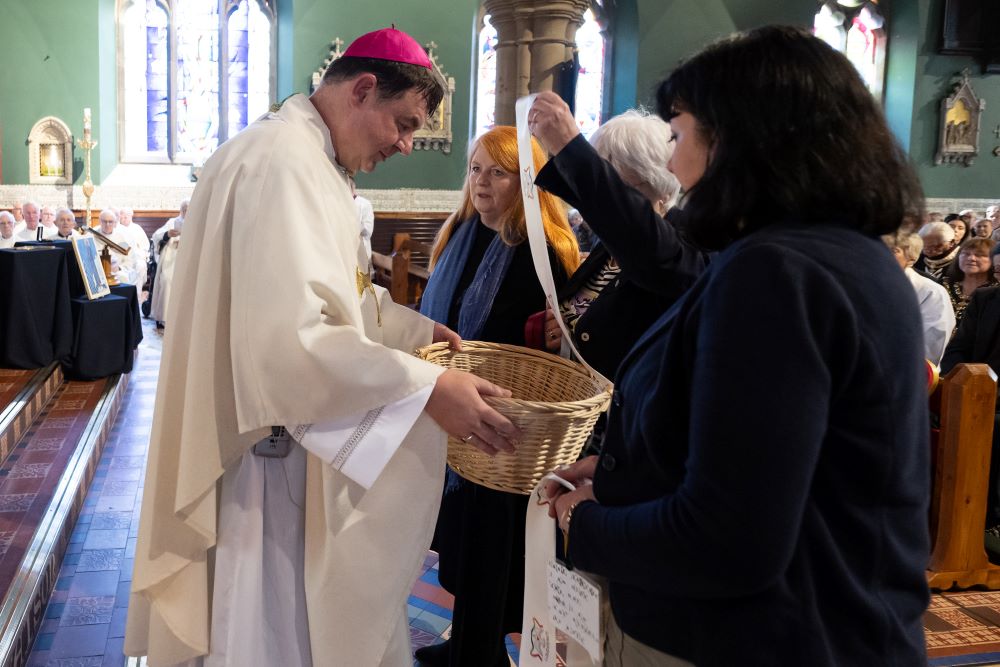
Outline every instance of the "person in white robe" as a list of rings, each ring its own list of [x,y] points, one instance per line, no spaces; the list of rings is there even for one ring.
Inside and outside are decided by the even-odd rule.
[[[133,222],[134,210],[129,207],[123,207],[118,210],[119,218],[119,230],[123,232],[131,245],[132,251],[136,253],[135,259],[137,272],[136,284],[141,291],[146,282],[150,242],[148,236],[141,226]]]
[[[40,208],[37,203],[30,201],[25,201],[22,205],[23,218],[24,227],[14,233],[17,242],[42,240],[44,234],[44,230],[40,225]]]
[[[72,211],[67,208],[63,207],[56,210],[55,222],[57,229],[57,234],[53,240],[70,240],[81,235],[76,230],[77,225],[75,217]]]
[[[7,211],[2,211],[0,214],[0,249],[13,248],[16,241],[14,229],[16,224],[13,214]]]
[[[50,206],[42,206],[40,213],[40,224],[43,230],[43,239],[53,239],[58,233],[58,229],[55,223],[55,209]]]
[[[925,350],[925,357],[936,365],[940,363],[947,345],[956,326],[956,319],[953,307],[947,291],[941,284],[916,272],[912,267],[919,257],[923,248],[923,239],[917,234],[900,232],[883,238],[914,287],[922,318]]]
[[[364,244],[367,256],[370,258],[372,253],[372,248],[371,243],[375,220],[373,207],[371,202],[367,199],[360,195],[356,195],[354,200],[361,226],[361,231],[362,243]]]
[[[167,306],[174,275],[174,267],[180,246],[180,239],[190,201],[184,199],[179,206],[179,215],[169,220],[153,234],[154,253],[157,261],[157,269],[151,296],[150,318],[156,321],[158,328],[164,326],[168,318]]]
[[[113,242],[127,251],[123,253],[111,246],[108,246],[112,262],[112,271],[119,282],[135,285],[138,276],[137,259],[137,254],[133,254],[129,237],[118,228],[117,212],[112,209],[103,209],[99,215],[100,229],[101,233]],[[94,236],[98,251],[102,252],[107,244],[101,238]]]
[[[354,198],[352,174],[412,148],[413,135],[440,100],[442,90],[431,74],[430,61],[413,39],[393,29],[388,37],[422,54],[421,65],[353,55],[350,48],[332,65],[312,98],[295,95],[221,146],[205,164],[184,223],[184,250],[178,254],[155,407],[125,641],[126,655],[147,655],[150,667],[179,664],[259,667],[412,665],[404,603],[428,548],[443,483],[446,431],[491,453],[511,451],[520,431],[481,399],[510,393],[470,374],[429,364],[411,355],[415,347],[437,340],[460,345],[455,333],[392,301],[385,290],[371,285]],[[389,72],[406,76],[400,90],[386,89]],[[284,458],[262,456],[288,447]]]

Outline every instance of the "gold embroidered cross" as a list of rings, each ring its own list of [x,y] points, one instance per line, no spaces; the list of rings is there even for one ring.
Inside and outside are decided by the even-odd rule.
[[[356,281],[359,298],[363,296],[365,289],[369,290],[376,307],[377,317],[377,323],[380,328],[382,326],[382,322],[380,309],[380,305],[377,298],[377,294],[374,288],[369,272],[363,272],[358,265],[356,268]]]

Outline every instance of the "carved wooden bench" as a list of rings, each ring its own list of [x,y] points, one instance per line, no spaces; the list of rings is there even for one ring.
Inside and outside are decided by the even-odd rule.
[[[1000,567],[988,562],[984,545],[984,531],[996,398],[996,376],[986,364],[960,364],[941,380],[931,399],[932,411],[940,413],[940,431],[933,440],[933,488],[930,512],[932,551],[927,576],[929,586],[936,589],[965,588],[979,585],[991,589],[1000,589]]]
[[[376,272],[376,282],[389,290],[391,298],[397,303],[405,305],[416,304],[426,285],[430,275],[428,269],[414,261],[415,254],[430,257],[431,245],[413,240],[408,233],[395,233],[393,241],[393,249],[391,254],[387,256],[373,251],[372,259]]]

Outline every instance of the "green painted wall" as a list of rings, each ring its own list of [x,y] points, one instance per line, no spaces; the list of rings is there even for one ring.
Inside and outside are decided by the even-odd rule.
[[[979,63],[967,57],[938,55],[936,51],[940,43],[944,0],[909,0],[918,6],[921,26],[916,62],[914,101],[910,142],[910,154],[917,166],[927,197],[980,198],[1000,198],[1000,158],[993,156],[992,151],[1000,142],[994,131],[1000,123],[1000,75],[983,76]],[[943,165],[937,166],[933,163],[939,139],[940,101],[952,92],[952,77],[967,66],[973,72],[972,85],[977,94],[987,102],[981,124],[980,155],[972,166]]]
[[[26,142],[33,124],[45,116],[55,116],[67,123],[75,137],[82,137],[83,108],[92,108],[94,129],[100,143],[94,154],[92,166],[98,182],[105,148],[105,134],[113,135],[114,111],[113,86],[109,112],[101,84],[99,51],[102,47],[110,50],[112,61],[114,57],[114,40],[104,44],[105,31],[99,30],[99,6],[114,0],[0,0],[0,126],[3,154],[3,183],[28,183],[28,171]],[[82,181],[82,152],[76,148],[75,154],[77,182]],[[108,155],[115,156],[113,139]]]
[[[117,165],[115,0],[0,0],[0,133],[3,141],[3,183],[27,183],[26,139],[33,123],[50,114],[66,120],[75,136],[82,136],[82,109],[93,109],[94,132],[100,143],[93,157],[94,180],[98,183]],[[993,131],[1000,123],[1000,76],[982,76],[978,64],[967,58],[938,55],[944,0],[893,0],[885,107],[892,128],[917,165],[928,197],[986,198],[1000,196],[1000,159],[991,154],[1000,141]],[[372,174],[359,176],[359,185],[368,188],[414,187],[436,189],[458,189],[464,175],[473,75],[474,22],[480,0],[438,0],[438,11],[429,11],[426,3],[383,2],[351,3],[338,0],[278,0],[278,98],[308,90],[311,74],[323,61],[334,36],[349,41],[362,33],[394,22],[422,42],[436,41],[438,59],[456,82],[453,115],[454,142],[450,156],[432,150],[389,161]],[[715,39],[733,31],[770,23],[810,24],[815,7],[813,0],[635,0],[632,35],[615,34],[615,40],[631,49],[628,57],[616,60],[617,84],[611,95],[615,112],[637,103],[650,104],[652,89],[680,59]],[[951,76],[966,66],[973,68],[975,90],[987,100],[979,158],[972,167],[934,166],[941,98],[949,92]],[[82,153],[76,149],[75,182],[82,182]]]
[[[360,34],[392,24],[414,36],[421,44],[433,41],[439,46],[435,51],[438,61],[446,72],[455,78],[456,88],[452,110],[453,147],[449,156],[437,151],[416,151],[409,157],[396,157],[381,165],[371,174],[359,174],[358,185],[364,188],[412,187],[439,189],[459,189],[465,172],[465,157],[469,127],[472,67],[470,57],[475,42],[473,28],[479,4],[478,0],[442,0],[437,11],[429,11],[427,3],[405,2],[332,2],[328,0],[294,0],[293,88],[298,93],[309,89],[311,73],[325,60],[331,39],[339,37],[348,43]]]
[[[652,106],[656,86],[673,68],[679,61],[708,43],[733,32],[773,23],[811,26],[817,4],[812,0],[638,0],[639,30],[639,58],[637,84],[637,103]]]

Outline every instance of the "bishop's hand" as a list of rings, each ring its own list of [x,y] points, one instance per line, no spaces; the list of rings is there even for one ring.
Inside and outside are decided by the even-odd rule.
[[[510,391],[469,373],[449,368],[438,377],[431,395],[425,407],[426,412],[449,434],[472,444],[491,457],[501,451],[510,454],[514,453],[514,447],[522,433],[511,421],[485,403],[483,396],[511,397]]]

